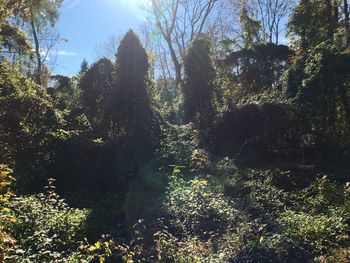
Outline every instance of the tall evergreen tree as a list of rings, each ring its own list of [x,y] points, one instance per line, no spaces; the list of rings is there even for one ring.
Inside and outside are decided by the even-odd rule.
[[[114,73],[115,69],[114,64],[109,60],[104,57],[91,66],[91,68],[87,71],[85,73],[80,80],[79,86],[82,92],[81,99],[82,104],[84,108],[86,114],[95,131],[102,135],[106,135],[111,124],[110,109],[110,103],[109,99],[112,93],[113,86],[114,80]]]
[[[204,139],[206,135],[213,119],[213,115],[214,111],[212,102],[213,98],[213,91],[214,87],[213,82],[215,76],[215,72],[210,57],[210,49],[209,42],[204,39],[197,39],[193,41],[184,62],[185,68],[185,82],[183,91],[184,93],[184,115],[186,123],[193,122],[202,133]]]
[[[248,48],[257,43],[260,41],[260,36],[261,26],[259,22],[250,17],[247,6],[247,1],[243,0],[242,3],[240,14],[240,23],[242,28],[243,34],[244,48]]]
[[[86,59],[84,57],[84,59],[81,64],[80,67],[79,75],[81,75],[88,71],[89,67],[89,65]]]
[[[129,30],[120,43],[117,54],[117,88],[115,108],[116,118],[120,131],[126,135],[130,155],[135,161],[137,165],[142,164],[151,155],[154,146],[155,132],[155,126],[153,112],[151,108],[148,88],[149,76],[148,78],[149,64],[147,54],[139,39],[133,31]]]
[[[137,109],[143,107],[149,107],[149,99],[147,91],[148,72],[149,66],[147,55],[138,38],[132,30],[129,30],[120,43],[117,54],[117,79],[119,103],[118,108],[118,119],[126,129],[130,128],[137,115],[142,113],[143,109]]]

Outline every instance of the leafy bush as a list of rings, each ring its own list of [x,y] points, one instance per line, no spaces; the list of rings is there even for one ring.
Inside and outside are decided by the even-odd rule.
[[[236,158],[241,157],[242,161],[249,161],[249,163],[258,163],[263,160],[268,161],[286,158],[295,158],[294,154],[299,154],[299,147],[301,144],[302,124],[296,110],[288,104],[283,101],[279,102],[264,102],[260,104],[253,103],[243,104],[236,108],[233,107],[224,113],[217,123],[213,133],[215,140],[214,152],[222,156],[223,155],[235,156]]]
[[[319,252],[323,252],[336,244],[336,242],[341,235],[348,229],[348,225],[344,221],[342,217],[335,216],[321,215],[312,215],[305,213],[299,212],[295,212],[289,210],[281,214],[280,221],[283,227],[283,232],[291,238],[294,238],[300,240],[303,247],[310,248]]]
[[[164,133],[165,135],[161,143],[161,148],[158,153],[161,158],[165,161],[166,165],[172,164],[175,165],[180,165],[189,167],[192,153],[197,148],[198,144],[198,135],[196,131],[191,124],[179,126],[170,124],[163,127]]]
[[[175,225],[188,234],[192,235],[196,234],[205,239],[222,233],[226,231],[232,223],[238,219],[236,212],[229,200],[221,193],[212,191],[209,186],[208,180],[196,178],[192,180],[186,181],[180,176],[180,170],[176,167],[173,174],[170,178],[170,184],[165,202],[165,206],[169,214],[173,216]]]
[[[13,195],[9,188],[11,184],[14,179],[11,175],[12,171],[11,169],[4,165],[0,165],[0,209],[1,213],[0,218],[0,261],[3,261],[8,252],[8,247],[13,244],[14,240],[5,227],[6,223],[11,223],[16,222],[16,218],[13,215],[13,211],[9,208],[10,204],[10,199]]]
[[[6,258],[8,262],[62,262],[76,251],[84,237],[85,223],[87,216],[87,211],[71,208],[56,194],[52,185],[51,180],[46,194],[39,194],[14,198],[11,204],[11,208],[14,212],[17,219],[15,223],[7,225],[9,231],[16,240],[16,244],[9,250],[9,254]]]
[[[211,241],[206,241],[199,239],[196,237],[185,237],[184,239],[180,239],[168,231],[163,230],[156,233],[157,258],[159,262],[174,262],[178,263],[203,262],[209,262],[213,263],[226,262],[228,259],[224,253],[216,252]]]

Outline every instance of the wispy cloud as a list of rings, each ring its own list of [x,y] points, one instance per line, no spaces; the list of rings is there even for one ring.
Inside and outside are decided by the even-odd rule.
[[[66,51],[64,50],[59,50],[61,51],[58,51],[55,53],[59,56],[71,56],[69,57],[73,56],[76,56],[77,54],[77,52]]]
[[[68,51],[64,50],[51,50],[48,55],[46,50],[43,50],[40,52],[42,56],[47,56],[47,60],[50,58],[48,57],[63,56],[68,57],[72,57],[77,55],[77,52]]]

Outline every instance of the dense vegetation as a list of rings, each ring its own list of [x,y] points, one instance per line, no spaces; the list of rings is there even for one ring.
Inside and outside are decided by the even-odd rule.
[[[172,31],[158,21],[157,25],[169,47],[174,66],[171,70],[174,78],[157,75],[154,61],[134,31],[128,31],[120,42],[114,60],[103,56],[90,66],[84,59],[79,73],[72,77],[51,74],[45,65],[38,36],[43,30],[53,28],[59,16],[60,1],[0,0],[0,261],[11,262],[350,262],[350,256],[350,133],[350,38],[348,1],[300,0],[292,6],[286,29],[290,41],[286,46],[273,41],[280,31],[266,30],[263,20],[253,18],[248,1],[240,1],[241,40],[227,38],[218,43],[209,32],[192,33],[188,46],[178,52],[172,50]],[[153,0],[153,12],[157,16],[163,9]],[[183,54],[181,61],[175,57]]]

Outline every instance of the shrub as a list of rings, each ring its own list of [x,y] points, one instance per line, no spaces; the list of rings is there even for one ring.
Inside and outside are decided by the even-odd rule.
[[[0,261],[3,261],[7,254],[9,245],[13,244],[14,241],[12,237],[8,232],[5,226],[8,223],[12,223],[16,221],[16,219],[13,215],[13,213],[9,207],[10,205],[10,199],[13,194],[12,193],[9,188],[11,184],[14,179],[11,175],[12,171],[11,169],[4,165],[0,165],[0,209],[1,213],[0,220]]]
[[[256,104],[251,103],[241,105],[237,108],[233,108],[224,113],[220,120],[218,121],[214,130],[215,144],[215,152],[221,155],[227,155],[246,159],[251,163],[257,163],[262,160],[267,160],[267,161],[284,158],[295,158],[301,144],[302,124],[295,110],[289,105],[282,102],[264,102],[260,104]],[[251,159],[256,156],[260,159]]]
[[[316,251],[317,252],[324,252],[331,247],[335,245],[338,238],[348,229],[348,225],[344,221],[342,217],[335,216],[321,215],[311,215],[306,213],[287,210],[286,212],[282,213],[279,221],[283,227],[282,233],[287,236],[300,240],[302,246]]]
[[[170,178],[170,184],[165,202],[165,206],[168,213],[174,217],[174,222],[181,230],[190,235],[197,235],[203,239],[207,239],[212,236],[219,235],[226,231],[232,223],[238,220],[235,210],[230,202],[222,193],[213,191],[210,187],[207,179],[196,178],[192,180],[186,181],[182,178],[181,178],[179,169],[175,168],[173,175]]]
[[[9,231],[16,240],[16,244],[9,250],[9,254],[6,259],[10,262],[20,262],[24,261],[29,262],[62,262],[76,251],[83,239],[87,215],[87,211],[71,208],[55,193],[52,185],[52,181],[50,181],[46,194],[40,194],[14,198],[11,204],[11,208],[14,212],[17,218],[16,223],[7,225]]]
[[[158,153],[159,155],[164,161],[166,165],[170,164],[175,165],[190,166],[192,162],[190,162],[193,151],[197,148],[198,144],[198,133],[191,124],[183,125],[182,126],[172,125],[164,125],[163,132],[165,135],[161,143],[161,148]]]

